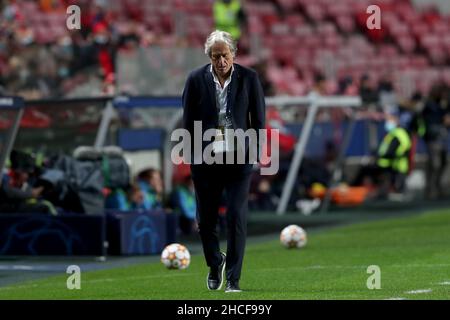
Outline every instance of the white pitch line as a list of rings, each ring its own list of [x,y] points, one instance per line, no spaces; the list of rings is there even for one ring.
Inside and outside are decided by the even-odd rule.
[[[14,265],[10,266],[6,265],[0,265],[0,270],[7,270],[5,271],[14,270],[31,271],[33,271],[37,269],[37,268],[32,266],[26,265]]]
[[[26,285],[14,286],[0,287],[0,291],[8,290],[21,289],[26,289],[38,287],[38,285],[36,284],[32,284],[30,285]]]
[[[441,285],[450,285],[450,281],[444,281],[437,284]]]
[[[125,277],[113,278],[101,278],[95,279],[83,280],[83,283],[94,283],[109,282],[129,280],[131,281],[136,280],[142,280],[154,278],[162,278],[169,277],[167,278],[179,277],[183,277],[195,275],[200,274],[199,272],[193,273],[175,273],[169,272],[172,274],[158,275],[136,276]],[[56,283],[41,283],[43,284],[38,284],[22,285],[14,286],[0,287],[0,291],[7,290],[20,289],[24,289],[38,287],[54,287]],[[172,270],[175,271],[177,270]]]
[[[407,294],[416,294],[427,293],[431,293],[432,291],[432,289],[420,289],[418,290],[413,290],[405,292]]]
[[[24,270],[22,271],[29,270],[35,270],[36,268],[32,266],[26,265],[16,265],[12,267],[14,268],[12,269],[17,270]]]
[[[408,300],[406,298],[400,297],[394,297],[385,299],[386,300]]]
[[[368,265],[310,265],[308,266],[304,266],[282,267],[272,267],[274,268],[269,267],[265,268],[253,268],[250,270],[259,271],[266,271],[285,270],[308,269],[367,269]],[[406,264],[402,265],[396,264],[394,265],[385,265],[381,267],[386,268],[445,268],[450,267],[450,264]]]

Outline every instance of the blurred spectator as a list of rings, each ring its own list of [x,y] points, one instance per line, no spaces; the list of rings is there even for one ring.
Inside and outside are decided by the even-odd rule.
[[[0,69],[0,85],[3,94],[22,96],[27,99],[38,99],[48,97],[61,97],[88,79],[88,75],[93,74],[98,66],[100,71],[98,75],[104,83],[104,91],[111,94],[115,82],[114,69],[114,62],[116,46],[116,39],[112,37],[110,23],[112,19],[112,11],[107,8],[105,1],[81,1],[77,4],[81,6],[83,13],[81,17],[82,29],[60,33],[55,30],[46,34],[40,31],[42,22],[35,24],[29,22],[31,18],[22,15],[23,7],[34,2],[20,1],[8,1],[0,4]],[[36,15],[50,14],[54,17],[65,17],[65,9],[69,5],[68,1],[53,1],[41,0],[35,5]],[[82,74],[83,78],[75,77]]]
[[[379,102],[384,113],[389,114],[393,114],[398,112],[397,98],[394,89],[392,81],[389,75],[385,75],[380,81],[378,87]]]
[[[30,174],[35,171],[34,160],[31,155],[25,153],[20,151],[13,150],[10,157],[11,167],[7,174],[3,174],[0,189],[0,212],[7,213],[34,213],[57,214],[56,210],[50,202],[40,199],[40,197],[44,189],[42,186],[35,188],[30,184]]]
[[[411,146],[411,140],[409,134],[404,128],[400,126],[400,119],[397,117],[392,115],[388,115],[385,125],[386,134],[379,147],[377,165],[390,177],[389,186],[398,192],[403,192],[406,177],[409,171],[409,159],[408,157]]]
[[[421,115],[425,128],[423,137],[426,142],[428,159],[427,164],[427,198],[434,199],[443,196],[442,178],[447,162],[447,152],[448,130],[450,126],[449,88],[443,84],[437,84],[432,87],[430,94],[426,102]]]
[[[242,34],[242,29],[245,28],[247,18],[239,0],[215,0],[213,7],[213,12],[215,24],[216,29],[220,30],[225,31],[231,34],[238,43]]]
[[[197,209],[192,176],[189,174],[179,180],[175,185],[170,197],[170,206],[174,211],[174,212],[179,214],[179,226],[181,230],[184,234],[189,234],[197,232],[196,211]]]
[[[272,83],[268,80],[267,75],[267,62],[263,60],[261,60],[251,67],[258,73],[260,79],[261,85],[263,89],[265,96],[274,96],[275,94],[275,88],[274,88]]]
[[[326,85],[326,79],[324,75],[320,73],[316,73],[314,77],[314,83],[312,88],[311,89],[310,94],[325,95],[327,94]]]
[[[33,30],[28,24],[21,20],[18,24],[17,28],[15,30],[14,37],[16,40],[21,45],[26,46],[33,43],[34,41],[34,34]]]
[[[359,94],[364,104],[374,104],[378,102],[378,94],[375,89],[374,89],[372,84],[368,75],[364,75],[361,77],[359,89]]]
[[[329,173],[330,174],[331,174],[333,169],[334,169],[335,163],[338,157],[338,151],[339,151],[337,146],[332,140],[328,140],[325,142],[324,151],[324,163],[325,167]]]
[[[386,198],[389,192],[403,192],[406,178],[409,172],[409,154],[411,147],[411,139],[409,134],[399,123],[399,116],[390,114],[386,116],[385,126],[386,134],[381,142],[379,146],[375,163],[368,166],[362,167],[352,185],[359,186],[363,185],[369,187],[374,187],[378,188],[377,195],[381,198]]]
[[[93,27],[93,32],[94,46],[96,53],[99,66],[100,64],[103,79],[111,79],[114,74],[114,45],[110,42],[112,41],[110,32],[106,24],[102,22],[97,22]]]
[[[141,189],[138,184],[139,183],[133,183],[131,186],[127,195],[128,196],[128,200],[130,204],[130,209],[133,210],[150,210],[152,209],[151,204],[145,194]]]
[[[143,193],[145,198],[146,206],[152,209],[159,209],[163,207],[163,194],[164,190],[163,186],[163,182],[160,171],[152,168],[153,169],[147,169],[139,173],[137,179],[137,183],[140,189]]]
[[[407,129],[410,134],[411,138],[411,148],[409,160],[409,169],[410,173],[414,168],[415,166],[415,158],[417,147],[419,137],[423,137],[425,133],[425,124],[423,118],[421,114],[424,106],[422,94],[419,92],[415,92],[411,98],[404,102],[400,104],[400,109],[401,113],[400,124]]]
[[[358,87],[355,82],[351,76],[347,76],[345,77],[339,81],[339,86],[337,94],[342,95],[349,95],[353,96],[358,94]]]
[[[110,209],[122,211],[147,210],[152,210],[152,204],[149,200],[148,196],[142,191],[138,183],[134,183],[126,189],[122,188],[116,188],[110,191],[107,195],[105,201],[105,208]]]
[[[138,1],[122,0],[111,2],[104,0],[87,1],[53,0],[0,1],[0,90],[5,94],[21,95],[28,98],[60,97],[80,92],[77,87],[85,85],[91,94],[114,94],[116,81],[115,66],[116,52],[121,49],[132,50],[158,45],[174,48],[187,48],[200,45],[196,40],[205,28],[215,27],[229,31],[236,39],[240,38],[239,53],[249,57],[248,61],[266,54],[276,67],[270,70],[268,79],[273,83],[274,92],[302,94],[309,91],[313,85],[312,73],[316,70],[325,70],[323,63],[316,65],[322,50],[320,37],[310,38],[308,30],[322,29],[322,23],[307,20],[309,12],[298,12],[298,5],[275,0],[260,1],[263,8],[272,8],[272,14],[244,11],[244,1],[234,0],[199,1],[186,5],[174,5],[171,14],[161,11],[149,14],[147,10],[159,4],[156,0]],[[357,31],[342,31],[339,22],[326,21],[340,31],[332,36],[323,37],[326,48],[329,37],[335,56],[336,77],[331,77],[333,73],[327,72],[327,79],[324,93],[333,94],[339,93],[352,95],[358,92],[357,78],[367,71],[378,81],[380,69],[375,55],[387,56],[393,64],[392,74],[396,74],[395,87],[405,81],[403,76],[404,62],[409,61],[408,70],[426,74],[433,71],[433,64],[441,64],[448,60],[448,53],[443,50],[429,50],[425,40],[429,36],[437,36],[434,26],[446,25],[448,19],[432,6],[430,11],[417,14],[421,21],[433,27],[424,35],[416,35],[418,44],[426,47],[414,53],[401,52],[396,46],[403,47],[397,38],[387,37],[387,28],[369,30],[366,26],[368,14],[364,12],[353,13],[353,17],[364,30],[364,35]],[[298,73],[291,81],[284,79],[280,72],[291,71],[280,67],[294,54],[291,40],[303,41],[301,58],[294,64],[290,65]],[[381,100],[386,112],[396,108],[393,81],[385,76],[380,83]],[[81,30],[66,30],[65,23],[67,5],[75,3],[81,7]],[[179,33],[175,19],[185,20],[191,12],[195,12],[194,21],[185,31]],[[371,94],[362,83],[360,94],[371,101]],[[263,83],[266,95],[273,95],[269,81]],[[420,77],[411,76],[410,81],[420,88]],[[276,34],[279,30],[291,30],[290,35]],[[356,52],[362,52],[361,56],[352,61]],[[249,31],[255,29],[250,41],[247,22]],[[354,53],[347,57],[345,48]],[[359,68],[364,61],[367,68]],[[420,90],[425,94],[426,86]],[[265,36],[254,37],[257,33]],[[446,75],[445,69],[439,71]],[[358,41],[349,40],[359,37]],[[46,61],[41,64],[35,61]],[[390,82],[390,88],[385,87]]]
[[[110,209],[122,211],[128,211],[131,209],[131,205],[126,192],[123,188],[116,188],[108,191],[105,198],[105,207],[106,209]]]
[[[118,46],[123,50],[129,50],[133,51],[133,50],[137,49],[140,44],[140,40],[141,41],[138,29],[138,25],[134,22],[130,22],[126,24],[124,29],[120,35],[119,38],[118,42]]]
[[[271,182],[267,176],[256,175],[252,178],[249,196],[249,210],[266,211],[271,211],[275,210],[277,198],[274,194],[271,186]]]

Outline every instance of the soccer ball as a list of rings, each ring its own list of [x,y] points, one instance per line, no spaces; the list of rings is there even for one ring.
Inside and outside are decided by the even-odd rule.
[[[189,266],[190,262],[190,253],[187,248],[183,245],[177,243],[173,243],[166,246],[163,251],[161,255],[161,262],[169,269],[185,269]]]
[[[307,236],[306,232],[302,228],[297,225],[289,225],[283,229],[280,235],[280,241],[282,245],[288,248],[300,248],[305,246],[307,242]]]

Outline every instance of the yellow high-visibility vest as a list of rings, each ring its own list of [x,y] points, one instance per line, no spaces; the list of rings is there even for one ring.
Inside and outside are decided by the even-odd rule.
[[[408,152],[411,147],[411,140],[407,131],[404,128],[398,127],[388,133],[383,139],[378,151],[379,158],[377,162],[378,166],[385,168],[391,168],[395,171],[405,174],[409,171],[409,165]],[[383,157],[386,153],[391,143],[394,138],[398,138],[399,144],[395,153],[396,157],[393,159]]]
[[[241,32],[239,23],[238,14],[241,8],[241,3],[237,0],[232,0],[229,4],[225,4],[225,3],[221,1],[217,1],[214,3],[213,10],[216,28],[222,31],[225,31],[231,34],[234,39],[237,40],[241,37]]]

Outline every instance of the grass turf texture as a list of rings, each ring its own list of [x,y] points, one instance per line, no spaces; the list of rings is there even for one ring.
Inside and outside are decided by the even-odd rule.
[[[450,299],[450,210],[440,210],[419,215],[358,224],[310,233],[307,246],[302,249],[283,249],[275,235],[273,241],[255,244],[248,243],[245,257],[241,283],[242,293],[226,293],[222,291],[207,291],[206,284],[207,269],[202,254],[193,255],[189,268],[185,270],[168,270],[160,263],[150,263],[100,271],[82,272],[81,279],[81,290],[68,290],[66,286],[67,274],[0,288],[0,299],[206,299],[384,299],[395,298],[418,299]],[[369,275],[366,268],[370,265],[378,265],[381,269],[381,290],[369,290],[366,285]],[[405,292],[430,288],[432,292],[413,294]]]

